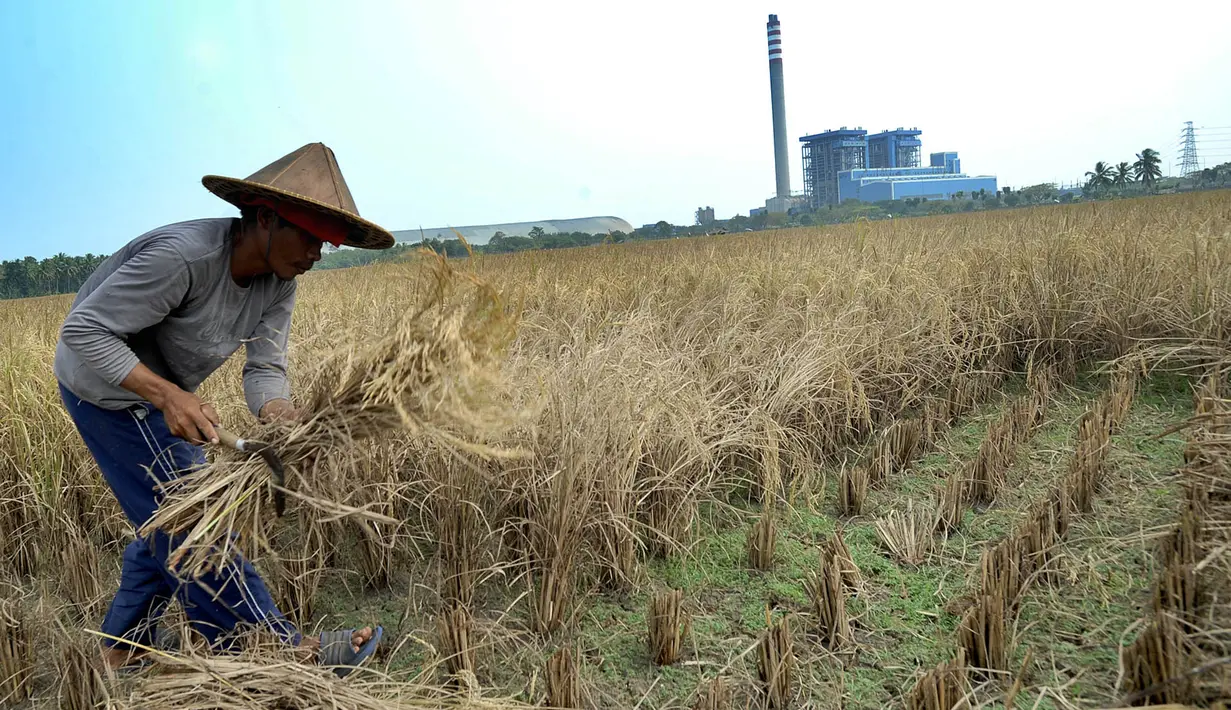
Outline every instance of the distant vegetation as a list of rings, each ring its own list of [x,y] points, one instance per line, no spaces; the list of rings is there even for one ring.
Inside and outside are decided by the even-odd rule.
[[[1007,187],[997,192],[956,193],[951,200],[908,199],[867,203],[852,199],[825,209],[784,214],[737,215],[729,219],[699,224],[683,226],[661,221],[626,232],[614,231],[608,234],[548,233],[536,226],[527,236],[508,236],[498,232],[488,244],[470,246],[475,254],[493,254],[587,246],[591,245],[754,231],[777,228],[843,224],[858,221],[940,215],[1060,203],[1127,198],[1150,194],[1226,188],[1231,187],[1231,163],[1224,163],[1183,178],[1162,178],[1158,152],[1146,148],[1131,162],[1108,163],[1100,161],[1086,175],[1086,183],[1079,189],[1062,189],[1053,182],[1016,189]],[[41,261],[32,257],[0,262],[0,300],[75,292],[106,257],[90,254],[76,258],[62,253]],[[421,242],[403,243],[384,251],[348,249],[336,250],[324,256],[316,269],[333,269],[404,260],[422,246],[454,258],[465,257],[469,252],[459,239],[442,239],[439,235]]]
[[[61,253],[41,261],[31,257],[0,262],[0,299],[22,298],[77,291],[107,256],[88,254],[81,256],[71,256]]]

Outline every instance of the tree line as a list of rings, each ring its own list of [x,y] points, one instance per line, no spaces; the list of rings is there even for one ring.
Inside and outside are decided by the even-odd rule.
[[[1117,188],[1124,190],[1136,184],[1147,191],[1153,191],[1162,174],[1159,154],[1153,149],[1147,148],[1135,156],[1137,160],[1133,163],[1121,162],[1114,166],[1103,161],[1098,161],[1093,170],[1085,173],[1087,179],[1085,190],[1095,195]]]
[[[106,259],[105,255],[87,254],[83,256],[72,256],[61,253],[41,260],[29,257],[0,262],[0,299],[22,298],[76,292],[102,262]]]

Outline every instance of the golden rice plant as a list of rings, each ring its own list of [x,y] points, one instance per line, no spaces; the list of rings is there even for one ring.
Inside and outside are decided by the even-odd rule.
[[[938,518],[935,509],[925,506],[916,506],[913,500],[908,500],[906,511],[891,511],[875,522],[877,537],[893,557],[903,564],[914,566],[922,563],[930,553],[934,545],[934,534],[937,528]]]
[[[647,617],[649,650],[650,657],[655,666],[671,665],[679,661],[682,655],[684,641],[691,629],[691,620],[687,610],[683,608],[683,597],[682,590],[675,589],[662,591],[651,596]]]
[[[1193,482],[1186,486],[1185,504],[1180,513],[1179,522],[1173,532],[1164,538],[1159,548],[1162,567],[1167,568],[1175,564],[1186,565],[1195,565],[1202,558],[1205,535],[1205,518],[1208,513],[1209,503],[1209,490],[1200,482]]]

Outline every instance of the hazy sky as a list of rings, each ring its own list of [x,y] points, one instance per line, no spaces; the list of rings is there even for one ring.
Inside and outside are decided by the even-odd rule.
[[[817,2],[399,2],[125,1],[3,0],[0,14],[0,258],[110,252],[152,226],[234,211],[199,185],[206,172],[243,177],[304,143],[321,140],[334,149],[363,215],[391,229],[602,215],[620,216],[635,226],[660,219],[690,224],[697,205],[712,205],[721,219],[763,204],[774,188],[765,23],[771,11],[782,21],[792,188],[802,190],[798,136],[844,125],[876,130],[911,125],[923,130],[924,151],[958,150],[966,172],[998,174],[1002,186],[1077,179],[1098,160],[1129,160],[1145,146],[1159,149],[1170,171],[1183,121],[1209,126],[1231,126],[1231,2],[1140,3],[1036,0],[1030,3],[881,2],[839,5]]]

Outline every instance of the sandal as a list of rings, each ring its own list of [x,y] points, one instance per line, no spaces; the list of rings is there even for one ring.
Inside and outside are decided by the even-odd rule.
[[[339,677],[346,677],[374,653],[383,635],[383,627],[377,626],[373,631],[371,638],[357,651],[352,648],[351,641],[356,629],[322,632],[320,636],[320,648],[318,658],[319,665],[331,667]]]

